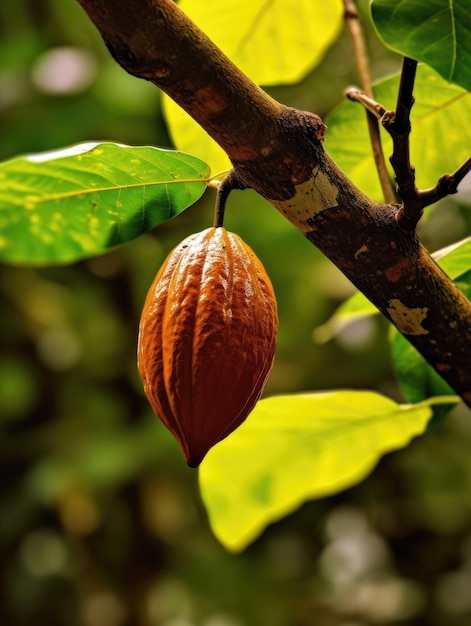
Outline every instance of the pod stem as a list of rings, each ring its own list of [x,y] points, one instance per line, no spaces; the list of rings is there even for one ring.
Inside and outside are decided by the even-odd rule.
[[[234,169],[233,168],[221,182],[218,187],[215,205],[213,226],[216,228],[223,227],[224,218],[226,203],[228,197],[232,190],[237,189],[242,190],[248,188],[245,184],[241,182]]]

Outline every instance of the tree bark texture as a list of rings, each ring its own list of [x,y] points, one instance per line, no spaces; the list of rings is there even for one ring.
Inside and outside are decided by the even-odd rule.
[[[245,76],[189,19],[172,0],[78,0],[100,32],[113,57],[129,73],[152,82],[168,94],[204,128],[227,153],[242,184],[254,189],[268,200],[337,266],[382,312],[471,407],[471,304],[434,262],[418,240],[415,233],[402,230],[396,220],[398,205],[375,203],[359,190],[334,163],[323,147],[325,126],[317,115],[287,107],[275,101]]]

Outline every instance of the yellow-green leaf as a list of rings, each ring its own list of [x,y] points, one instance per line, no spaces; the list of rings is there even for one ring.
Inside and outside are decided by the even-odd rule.
[[[400,405],[378,393],[366,391],[334,391],[330,392],[272,397],[259,402],[247,420],[233,433],[210,451],[200,467],[200,487],[214,533],[230,551],[240,551],[253,541],[267,525],[294,511],[306,500],[336,493],[359,482],[371,472],[381,456],[390,451],[406,446],[412,438],[424,431],[433,412],[426,402],[416,405]]]

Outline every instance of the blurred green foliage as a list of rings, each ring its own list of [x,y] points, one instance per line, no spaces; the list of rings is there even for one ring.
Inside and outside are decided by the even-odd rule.
[[[197,205],[152,233],[106,255],[67,267],[38,269],[0,266],[0,389],[1,463],[0,522],[1,584],[0,623],[21,626],[365,626],[379,624],[417,626],[468,626],[471,616],[471,476],[469,411],[459,407],[441,427],[403,451],[384,457],[375,473],[360,485],[337,496],[305,504],[300,511],[270,529],[242,555],[230,555],[213,539],[199,498],[196,473],[185,466],[175,442],[150,412],[135,367],[135,349],[140,310],[149,284],[168,251],[185,236],[210,225],[214,194],[209,191]],[[113,61],[77,3],[71,0],[20,0],[0,4],[0,159],[93,139],[170,147],[159,109],[160,96],[153,86],[126,75]],[[338,387],[371,388],[400,398],[389,362],[385,322],[378,319],[357,322],[327,344],[317,345],[313,333],[353,289],[337,270],[269,205],[250,191],[232,193],[225,224],[244,238],[260,257],[272,279],[279,300],[280,335],[275,367],[265,394]],[[356,81],[349,39],[344,33],[317,69],[298,86],[270,89],[274,97],[288,104],[324,115],[341,100],[344,87]],[[469,208],[449,200],[433,212],[422,227],[424,240],[433,250],[469,233]],[[399,69],[399,59],[382,48],[368,23],[366,1],[361,2],[375,78]],[[78,78],[64,87],[63,55],[49,55],[64,46],[70,48]]]

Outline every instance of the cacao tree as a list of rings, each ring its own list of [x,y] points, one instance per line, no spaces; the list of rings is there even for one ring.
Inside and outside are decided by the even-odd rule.
[[[368,390],[333,390],[267,397],[259,401],[245,423],[211,450],[199,468],[199,486],[214,533],[229,550],[242,551],[271,523],[285,516],[306,500],[334,494],[363,480],[386,452],[406,446],[414,436],[421,434],[459,402],[471,407],[471,306],[470,302],[471,242],[468,237],[430,255],[418,235],[422,215],[462,188],[470,170],[471,52],[468,33],[471,16],[467,1],[423,3],[371,0],[371,16],[384,44],[403,56],[402,72],[372,85],[357,7],[350,1],[294,6],[292,2],[234,2],[224,9],[194,0],[128,0],[79,0],[118,64],[138,80],[150,81],[164,93],[163,110],[176,150],[96,142],[48,152],[12,158],[0,164],[0,206],[1,210],[0,257],[4,263],[34,266],[62,265],[93,257],[144,234],[193,206],[207,189],[217,188],[220,202],[230,205],[232,190],[254,189],[346,275],[359,291],[324,322],[322,332],[330,337],[359,317],[381,314],[391,323],[390,348],[405,403]],[[347,87],[346,98],[325,117],[281,104],[260,87],[297,83],[311,71],[338,37],[344,23],[349,31],[358,69],[358,87]]]

